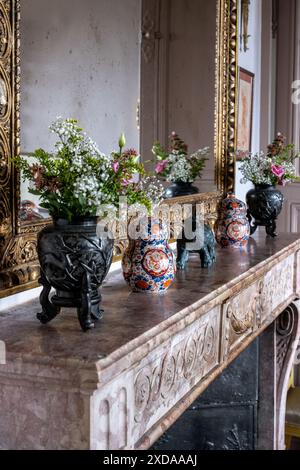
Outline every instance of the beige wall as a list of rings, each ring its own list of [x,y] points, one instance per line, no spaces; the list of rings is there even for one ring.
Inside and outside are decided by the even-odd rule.
[[[21,92],[22,103],[21,112],[21,124],[22,152],[28,152],[38,147],[50,148],[53,142],[48,132],[48,124],[58,116],[78,118],[86,130],[96,140],[103,151],[107,152],[117,147],[118,136],[122,131],[126,132],[129,146],[138,146],[139,138],[136,122],[136,107],[139,96],[139,70],[140,66],[139,41],[141,0],[21,0],[21,81],[22,85]]]

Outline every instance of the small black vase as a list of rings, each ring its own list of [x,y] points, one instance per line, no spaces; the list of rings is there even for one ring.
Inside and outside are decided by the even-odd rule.
[[[59,314],[62,307],[76,307],[80,325],[83,331],[93,328],[95,320],[101,319],[103,312],[100,307],[101,295],[98,290],[107,274],[111,265],[114,243],[112,238],[99,237],[97,233],[97,217],[75,218],[71,223],[65,219],[55,219],[53,225],[48,226],[38,234],[38,253],[41,269],[41,277],[39,281],[43,286],[43,290],[40,296],[40,301],[43,311],[36,316],[45,325]],[[55,295],[49,298],[51,288],[55,288]]]
[[[164,194],[164,198],[167,199],[189,195],[195,194],[199,193],[199,189],[196,187],[190,182],[182,182],[178,181],[171,184],[166,190]]]
[[[284,198],[281,192],[272,185],[254,185],[256,187],[247,192],[246,199],[248,207],[248,218],[251,230],[251,235],[255,232],[258,226],[266,226],[266,232],[269,236],[274,237],[277,235],[276,230],[276,221],[283,207]]]

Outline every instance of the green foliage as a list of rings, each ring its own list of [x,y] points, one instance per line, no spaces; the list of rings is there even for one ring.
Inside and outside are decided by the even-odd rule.
[[[161,144],[158,141],[154,143],[152,149],[153,154],[155,155],[158,161],[166,160],[167,159],[169,154],[163,149]]]
[[[118,207],[119,201],[119,196],[126,196],[129,204],[138,203],[143,204],[148,208],[152,205],[147,195],[146,191],[139,186],[138,179],[145,175],[144,167],[139,161],[139,157],[134,150],[123,152],[121,147],[120,153],[114,153],[108,156],[101,153],[95,143],[83,133],[82,128],[78,126],[77,121],[73,119],[63,120],[59,119],[50,126],[50,130],[58,136],[58,140],[55,146],[55,153],[49,153],[42,149],[38,149],[30,155],[30,159],[19,157],[13,159],[16,166],[21,172],[23,180],[32,182],[29,188],[29,192],[40,197],[40,206],[46,208],[53,217],[63,217],[69,220],[76,216],[94,216],[98,214],[101,205],[110,205]],[[123,134],[120,139],[121,144],[125,143],[125,137]]]

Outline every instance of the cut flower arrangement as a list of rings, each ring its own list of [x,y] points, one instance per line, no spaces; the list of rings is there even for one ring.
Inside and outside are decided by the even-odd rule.
[[[207,147],[200,149],[193,154],[189,155],[188,152],[188,147],[174,131],[170,138],[170,148],[167,150],[163,149],[162,145],[158,141],[153,145],[152,152],[156,158],[156,166],[155,171],[158,176],[169,182],[193,183],[199,176],[200,178],[209,154],[209,148]]]
[[[285,145],[286,139],[281,133],[278,133],[273,143],[269,145],[266,153],[262,152],[254,154],[248,153],[243,160],[240,170],[243,176],[241,183],[251,182],[255,185],[280,185],[284,186],[286,183],[294,181],[299,181],[299,179],[296,175],[295,160],[300,157],[300,153],[295,153],[293,144]]]
[[[65,218],[70,221],[75,217],[83,217],[96,216],[101,213],[101,206],[118,207],[120,197],[127,197],[127,205],[138,204],[145,206],[150,212],[152,203],[158,203],[163,191],[162,187],[156,178],[147,176],[143,165],[138,154],[134,149],[124,150],[126,143],[124,133],[119,140],[119,152],[112,152],[109,156],[102,153],[96,144],[86,134],[75,119],[66,119],[58,118],[50,127],[50,131],[59,136],[53,154],[39,148],[31,155],[32,161],[18,156],[14,160],[17,167],[22,170],[23,180],[31,182],[30,192],[39,196],[41,201],[40,206],[49,210],[50,215],[55,218]]]

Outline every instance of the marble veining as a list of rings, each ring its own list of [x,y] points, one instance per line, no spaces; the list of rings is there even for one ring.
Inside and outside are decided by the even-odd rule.
[[[65,309],[50,325],[42,326],[35,318],[40,308],[38,299],[0,314],[1,328],[0,339],[6,343],[7,364],[0,366],[0,439],[2,448],[69,449],[113,449],[147,447],[178,417],[185,397],[205,388],[231,360],[235,357],[294,300],[299,296],[300,240],[298,235],[286,235],[273,239],[266,239],[265,235],[258,233],[243,250],[218,248],[216,264],[206,270],[201,268],[198,256],[192,258],[186,270],[178,273],[175,283],[166,293],[157,296],[130,292],[120,272],[112,273],[104,284],[102,291],[105,314],[94,330],[84,333],[79,330],[75,311]]]
[[[40,308],[38,299],[1,313],[1,328],[0,339],[6,342],[8,356],[22,354],[37,359],[47,356],[49,360],[66,359],[70,357],[85,362],[99,361],[115,352],[121,347],[138,338],[153,328],[164,329],[164,322],[172,320],[173,316],[189,308],[194,304],[206,299],[212,292],[214,298],[219,288],[223,291],[229,288],[235,288],[244,274],[255,275],[259,269],[263,270],[267,257],[270,264],[272,256],[278,257],[280,252],[290,248],[291,243],[295,243],[300,249],[300,241],[297,235],[285,235],[274,240],[267,239],[264,234],[252,239],[245,251],[218,248],[216,264],[208,269],[202,269],[198,257],[192,258],[186,271],[178,272],[176,282],[166,293],[157,295],[147,295],[130,292],[119,271],[109,276],[102,289],[104,313],[104,319],[98,323],[94,331],[84,334],[78,330],[76,312],[69,309],[64,310],[51,325],[41,326],[35,317]]]

